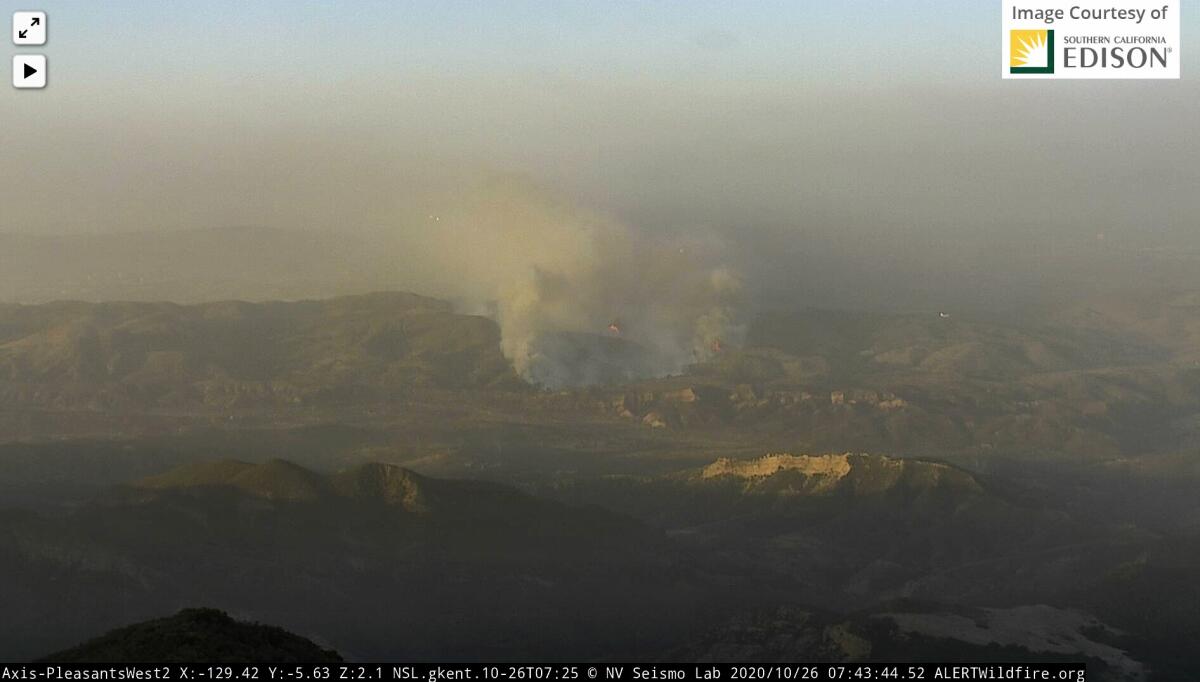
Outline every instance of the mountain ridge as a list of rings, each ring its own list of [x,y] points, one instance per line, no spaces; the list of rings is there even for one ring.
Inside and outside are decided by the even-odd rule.
[[[86,404],[114,409],[200,405],[223,407],[260,404],[289,405],[344,399],[357,393],[383,395],[418,388],[472,388],[500,386],[519,390],[523,385],[500,350],[498,326],[488,318],[454,313],[448,303],[414,294],[383,292],[331,299],[259,303],[232,301],[185,305],[170,303],[54,303],[35,306],[0,304],[0,403],[47,406]]]

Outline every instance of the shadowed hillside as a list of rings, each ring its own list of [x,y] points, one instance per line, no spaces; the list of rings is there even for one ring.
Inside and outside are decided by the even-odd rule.
[[[807,603],[866,607],[880,599],[907,597],[980,603],[1022,604],[1046,598],[1064,589],[1105,580],[1106,571],[1137,555],[1150,536],[1130,529],[1111,529],[1072,515],[1018,491],[941,462],[849,453],[824,455],[775,454],[746,460],[721,459],[701,468],[655,477],[617,476],[579,480],[547,487],[546,493],[565,500],[584,501],[627,512],[668,530],[679,541],[728,558],[744,571],[800,578]],[[1054,561],[1023,563],[1015,557],[1040,557]],[[1024,572],[1021,580],[1010,579],[1016,565]]]
[[[40,655],[114,626],[192,603],[208,604],[315,636],[355,658],[501,658],[594,656],[605,650],[633,650],[667,642],[708,611],[728,609],[735,595],[706,594],[711,581],[700,567],[666,542],[661,533],[629,518],[593,507],[571,507],[491,483],[431,479],[393,465],[369,464],[326,476],[278,459],[258,464],[220,461],[190,466],[117,489],[73,513],[49,517],[0,511],[0,578],[7,587],[0,595],[0,606],[9,616],[0,627],[0,658]],[[627,625],[633,608],[639,615],[637,626]]]

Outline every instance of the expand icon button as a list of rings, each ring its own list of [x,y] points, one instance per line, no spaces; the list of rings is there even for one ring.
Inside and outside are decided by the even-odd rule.
[[[32,45],[44,45],[47,41],[47,20],[46,13],[41,11],[18,11],[13,13],[12,28],[12,40],[14,44],[23,46]]]

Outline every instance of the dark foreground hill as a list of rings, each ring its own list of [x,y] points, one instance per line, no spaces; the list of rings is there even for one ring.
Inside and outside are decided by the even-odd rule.
[[[497,484],[433,479],[392,465],[368,464],[328,476],[277,459],[258,465],[225,460],[190,467],[128,485],[72,513],[54,517],[0,510],[0,609],[8,615],[0,624],[0,659],[33,657],[120,625],[198,603],[236,612],[320,639],[348,657],[360,659],[537,659],[582,657],[663,645],[717,609],[727,609],[736,595],[706,590],[711,581],[689,557],[671,548],[662,533],[619,514],[540,499]]]
[[[1159,650],[1099,629],[1102,622],[1138,635],[1149,630],[1101,597],[1120,568],[1158,546],[1153,538],[1101,528],[1028,503],[963,469],[937,462],[850,454],[725,459],[670,475],[554,487],[559,502],[488,482],[431,478],[392,464],[372,463],[326,474],[279,459],[257,463],[221,460],[194,463],[117,488],[78,509],[46,514],[0,510],[0,599],[0,658],[33,658],[122,625],[199,602],[309,636],[352,660],[547,660],[668,657],[674,659],[781,660],[802,654],[824,660],[894,660],[915,637],[932,651],[987,659],[991,654],[1094,658],[1118,670],[1174,661],[1182,648],[1164,637]],[[801,619],[748,616],[779,605],[795,605]],[[1192,594],[1181,566],[1170,589],[1184,601]],[[930,608],[880,604],[901,597],[916,597]],[[778,636],[755,648],[755,638],[765,630]],[[1183,612],[1169,622],[1188,626]],[[807,613],[842,613],[807,620]]]
[[[322,648],[309,640],[276,627],[237,621],[221,610],[197,608],[183,610],[173,616],[139,623],[123,627],[74,647],[46,657],[39,662],[56,663],[203,662],[221,663],[252,662],[261,663],[338,662],[344,660],[334,651]]]

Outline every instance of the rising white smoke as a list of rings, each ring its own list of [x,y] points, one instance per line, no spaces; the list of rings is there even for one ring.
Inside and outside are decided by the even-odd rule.
[[[721,245],[717,239],[650,234],[560,200],[510,178],[488,183],[464,202],[446,202],[429,216],[411,254],[436,270],[436,290],[490,311],[501,326],[503,351],[523,377],[550,387],[618,381],[673,373],[741,341],[744,331],[739,319],[743,287],[737,274],[720,262]]]

